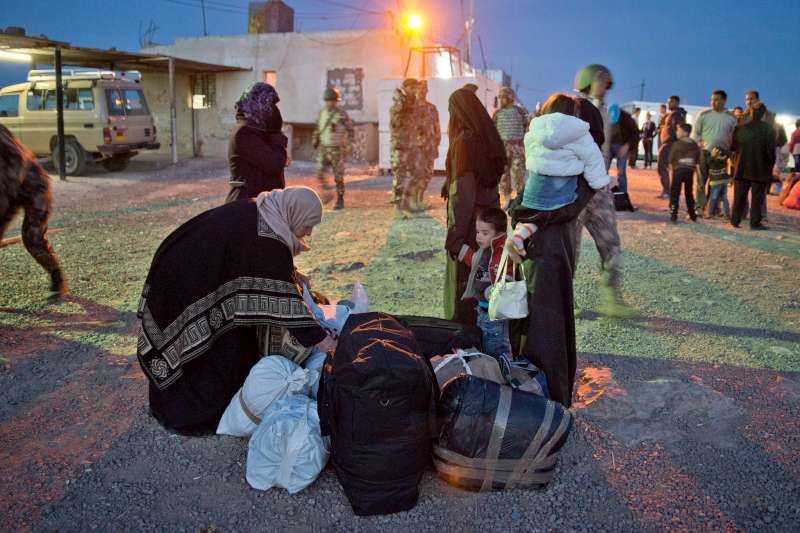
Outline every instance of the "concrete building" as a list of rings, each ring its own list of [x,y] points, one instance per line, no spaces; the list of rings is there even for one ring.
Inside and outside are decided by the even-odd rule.
[[[225,157],[227,153],[228,135],[235,122],[234,103],[251,83],[263,81],[275,86],[281,98],[280,107],[290,141],[291,153],[294,160],[312,159],[311,137],[319,111],[323,107],[322,92],[328,86],[338,87],[343,96],[342,104],[356,125],[356,140],[352,159],[373,163],[379,160],[379,138],[380,94],[385,88],[385,80],[395,80],[399,84],[404,77],[449,78],[468,76],[473,79],[477,74],[453,55],[454,48],[431,53],[431,44],[412,38],[403,31],[388,29],[370,29],[354,31],[255,33],[259,31],[272,31],[269,18],[251,4],[250,34],[232,36],[181,38],[171,45],[144,48],[141,52],[242,68],[246,72],[230,72],[200,76],[177,76],[178,122],[195,124],[193,128],[179,130],[178,149],[183,156],[197,154],[213,157]],[[143,84],[153,114],[158,117],[166,114],[168,102],[167,81],[163,75],[148,75]],[[260,5],[264,9],[273,9],[282,19],[278,27],[285,30],[291,22],[288,6],[274,0]],[[414,53],[425,45],[425,53]],[[503,78],[502,70],[493,75]]]

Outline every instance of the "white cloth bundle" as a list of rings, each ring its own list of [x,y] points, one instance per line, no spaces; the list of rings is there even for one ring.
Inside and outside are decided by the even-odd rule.
[[[251,370],[243,385],[228,405],[218,425],[217,434],[222,434],[248,438],[256,429],[268,407],[275,402],[293,394],[308,394],[312,383],[319,380],[315,370],[305,370],[286,358],[279,356],[268,356],[260,360]]]
[[[297,493],[312,483],[319,475],[325,466],[329,456],[329,447],[327,441],[321,435],[316,402],[304,395],[292,395],[271,405],[251,439],[249,444],[246,471],[246,478],[251,487],[261,490],[267,490],[273,487],[285,488],[290,494]]]

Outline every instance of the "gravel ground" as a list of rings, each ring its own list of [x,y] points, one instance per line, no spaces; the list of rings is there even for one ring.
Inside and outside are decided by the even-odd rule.
[[[330,469],[308,489],[292,497],[282,490],[254,491],[245,483],[246,440],[227,437],[188,438],[167,433],[146,414],[146,384],[135,358],[135,307],[152,254],[162,238],[188,217],[219,204],[226,192],[226,163],[196,159],[171,168],[156,160],[141,159],[122,174],[96,172],[55,185],[54,241],[73,287],[72,296],[57,305],[46,304],[46,277],[18,245],[0,250],[0,493],[0,515],[9,530],[58,531],[373,531],[496,531],[638,531],[689,530],[797,531],[800,527],[800,299],[796,279],[800,261],[800,215],[780,208],[771,196],[768,233],[733,230],[719,220],[667,225],[664,201],[655,200],[658,180],[654,172],[638,170],[629,173],[636,213],[619,216],[623,241],[625,297],[640,313],[632,320],[609,320],[596,315],[597,254],[588,238],[584,240],[576,286],[579,363],[575,427],[561,455],[554,481],[544,489],[474,495],[448,486],[429,473],[422,482],[420,503],[410,512],[384,517],[355,517]],[[345,297],[356,280],[365,283],[374,309],[400,313],[439,314],[443,264],[444,211],[435,194],[441,181],[431,184],[431,214],[406,221],[393,219],[388,203],[390,180],[362,167],[351,173],[347,211],[327,213],[299,264],[331,298]],[[312,184],[310,165],[296,161],[289,174],[289,183]],[[18,234],[19,220],[4,237]]]

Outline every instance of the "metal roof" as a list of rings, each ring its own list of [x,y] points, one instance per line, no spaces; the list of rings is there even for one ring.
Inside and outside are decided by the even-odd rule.
[[[37,64],[54,64],[55,47],[61,47],[62,60],[65,65],[76,65],[117,70],[167,71],[169,56],[120,51],[115,49],[101,49],[72,46],[68,43],[51,40],[43,36],[35,37],[12,35],[0,32],[0,50],[31,55]],[[190,73],[208,73],[246,71],[250,69],[234,66],[207,63],[179,58],[175,58],[175,67],[177,72]]]

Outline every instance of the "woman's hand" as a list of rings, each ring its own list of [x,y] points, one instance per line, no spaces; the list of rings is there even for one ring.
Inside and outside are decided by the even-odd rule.
[[[337,347],[337,341],[330,336],[326,336],[323,340],[316,345],[317,348],[324,353],[329,353],[335,351]]]

